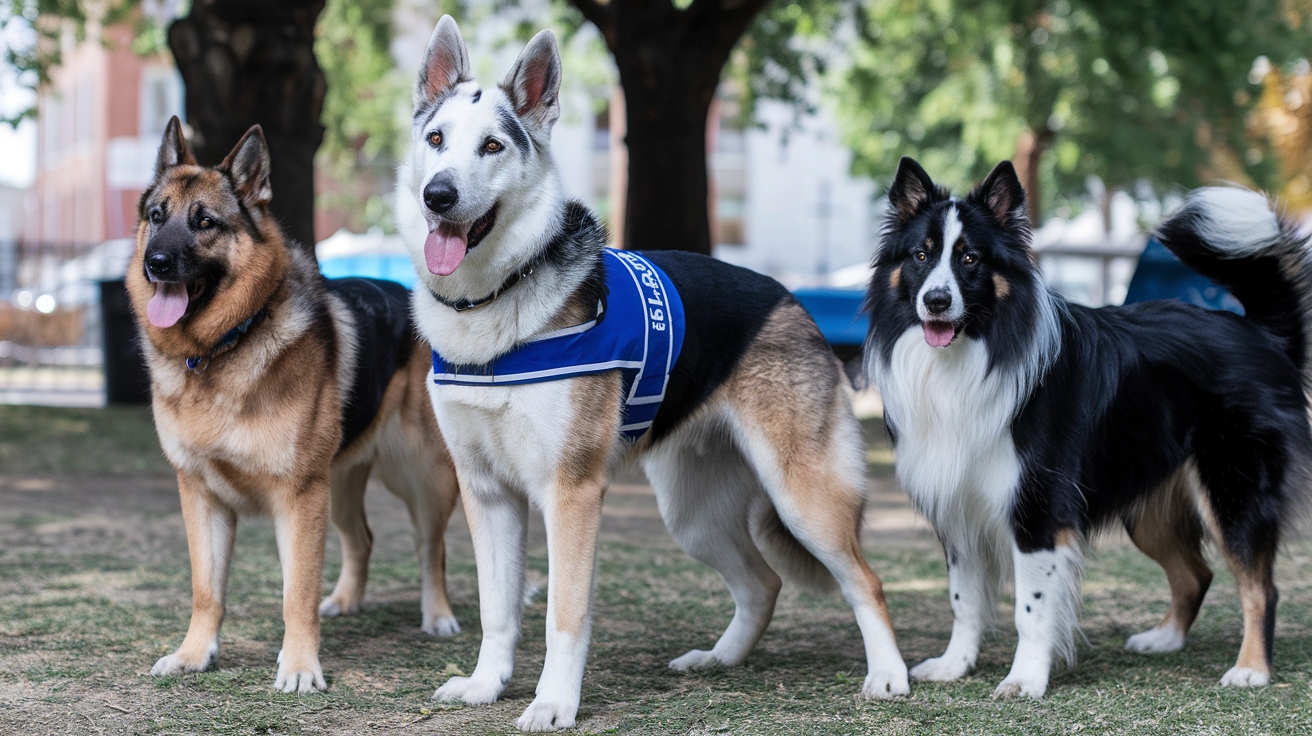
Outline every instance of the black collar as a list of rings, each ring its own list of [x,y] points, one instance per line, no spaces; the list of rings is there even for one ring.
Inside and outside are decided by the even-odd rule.
[[[542,259],[538,258],[528,264],[508,277],[499,287],[485,297],[473,300],[467,299],[449,300],[438,294],[430,288],[428,290],[435,300],[459,312],[469,311],[489,304],[525,278],[533,274],[537,266],[541,263]]]
[[[187,368],[197,374],[203,373],[208,367],[210,360],[220,354],[233,348],[244,334],[255,325],[262,321],[268,316],[267,308],[263,308],[254,315],[229,331],[206,353],[200,356],[187,358],[185,362]]]

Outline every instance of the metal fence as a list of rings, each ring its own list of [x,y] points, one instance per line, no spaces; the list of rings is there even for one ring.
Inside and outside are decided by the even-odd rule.
[[[74,406],[97,406],[105,404],[105,347],[102,342],[101,282],[121,279],[134,247],[131,240],[112,240],[99,243],[68,243],[0,241],[0,403],[40,404]]]

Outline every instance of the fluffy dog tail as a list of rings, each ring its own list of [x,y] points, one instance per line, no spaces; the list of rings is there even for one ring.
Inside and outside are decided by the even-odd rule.
[[[1246,316],[1276,337],[1304,376],[1309,376],[1312,359],[1312,257],[1308,249],[1308,240],[1275,212],[1265,195],[1237,187],[1203,187],[1190,193],[1182,207],[1156,229],[1156,237],[1189,267],[1230,291],[1243,305]]]

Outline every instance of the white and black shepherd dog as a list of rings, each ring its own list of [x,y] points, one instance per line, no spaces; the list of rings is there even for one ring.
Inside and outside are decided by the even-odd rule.
[[[814,585],[837,584],[856,613],[869,669],[861,691],[869,699],[908,693],[907,671],[896,645],[879,581],[862,556],[858,537],[865,492],[862,442],[842,369],[804,309],[774,280],[706,257],[674,251],[633,254],[605,249],[605,232],[585,206],[567,199],[550,152],[550,133],[559,113],[560,62],[554,36],[546,30],[532,40],[499,87],[473,81],[464,43],[453,19],[444,16],[432,35],[418,78],[410,155],[399,173],[399,221],[418,273],[414,309],[417,327],[435,349],[431,400],[455,462],[476,553],[483,640],[472,676],[451,678],[436,691],[435,698],[487,704],[498,699],[511,676],[521,626],[528,505],[542,509],[548,536],[547,654],[534,699],[516,723],[524,731],[574,726],[589,641],[592,592],[602,502],[613,467],[640,456],[667,526],[685,550],[721,573],[736,602],[736,615],[711,651],[692,650],[669,663],[675,669],[742,664],[770,622],[782,576]],[[633,418],[645,406],[634,400],[619,367],[553,380],[505,384],[507,373],[491,369],[538,350],[538,344],[616,327],[624,284],[607,282],[623,264],[638,262],[646,279],[662,271],[683,307],[681,348],[655,383],[664,398],[647,428]],[[651,321],[663,330],[664,310],[652,310]],[[528,373],[561,375],[555,367]]]
[[[1224,685],[1259,686],[1270,681],[1276,600],[1272,571],[1279,540],[1303,502],[1312,445],[1304,387],[1312,277],[1305,242],[1279,221],[1262,195],[1237,188],[1206,188],[1193,192],[1179,211],[1158,228],[1158,237],[1191,267],[1231,290],[1247,310],[1244,317],[1168,301],[1092,309],[1068,303],[1047,289],[1035,260],[1022,187],[1010,162],[1003,162],[964,200],[949,196],[912,159],[903,158],[889,193],[890,208],[866,301],[871,318],[864,361],[884,400],[887,428],[895,444],[897,476],[917,506],[931,520],[945,548],[954,623],[946,652],[911,669],[916,680],[954,680],[972,670],[1006,570],[1014,570],[1018,645],[1012,668],[994,696],[1044,696],[1054,655],[1073,660],[1083,546],[1093,531],[1120,522],[1138,547],[1166,569],[1173,602],[1160,626],[1129,638],[1128,648],[1142,652],[1180,649],[1212,578],[1199,546],[1204,536],[1212,538],[1237,578],[1243,611],[1243,640],[1237,662],[1221,679]]]

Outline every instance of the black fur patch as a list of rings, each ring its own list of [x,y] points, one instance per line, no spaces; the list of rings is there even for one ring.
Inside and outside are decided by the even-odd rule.
[[[796,300],[783,286],[770,277],[702,255],[680,251],[642,251],[643,255],[664,271],[679,292],[686,318],[683,346],[671,374],[665,398],[650,428],[652,442],[656,442],[674,430],[713,394],[731,375],[746,353],[768,318],[779,306]],[[828,348],[822,345],[822,355],[828,356]]]
[[[396,282],[364,278],[327,279],[327,290],[342,300],[354,318],[356,335],[356,359],[353,385],[343,409],[341,449],[347,447],[365,431],[375,418],[387,387],[399,368],[406,364],[413,348],[415,331],[409,307],[410,291]]]
[[[518,118],[513,112],[502,107],[497,107],[496,112],[502,130],[513,142],[519,150],[522,156],[527,157],[532,150],[532,145],[527,132]]]

